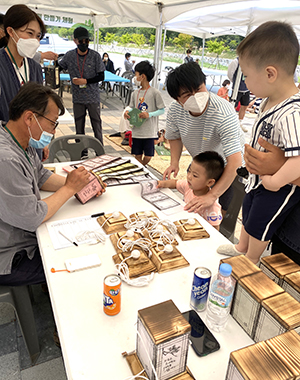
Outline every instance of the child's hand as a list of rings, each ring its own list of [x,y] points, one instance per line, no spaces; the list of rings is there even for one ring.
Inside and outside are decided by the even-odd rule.
[[[158,181],[157,184],[157,188],[164,188],[164,182],[166,181]]]
[[[129,111],[127,110],[126,112],[125,110],[124,117],[126,120],[129,119],[130,119]]]
[[[263,184],[264,188],[270,191],[276,192],[277,191],[281,188],[277,186],[273,183],[272,176],[270,175],[264,175],[260,177],[262,181],[262,186]]]
[[[145,111],[143,113],[142,111],[139,115],[139,118],[145,119],[149,118],[149,113]]]

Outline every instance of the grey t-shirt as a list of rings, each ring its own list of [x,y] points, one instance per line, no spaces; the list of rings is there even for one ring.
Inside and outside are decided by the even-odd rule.
[[[77,47],[76,49],[69,51],[64,55],[59,64],[63,69],[67,69],[70,75],[71,79],[76,78],[82,78],[89,79],[95,77],[99,73],[105,71],[105,67],[103,62],[99,53],[93,50],[89,49],[87,55],[81,55],[77,54]],[[72,84],[72,97],[73,103],[87,104],[96,103],[100,103],[100,94],[99,83],[97,82],[95,83],[88,83],[85,88],[81,88],[77,85]]]
[[[42,186],[52,174],[52,173],[44,168],[34,149],[30,147],[26,151],[31,163],[27,159],[24,152],[16,143],[8,132],[4,128],[0,120],[0,174],[1,178],[0,185],[0,275],[11,273],[11,266],[14,255],[21,250],[25,249],[29,258],[31,259],[37,246],[36,230],[45,218],[48,210],[47,204],[41,199],[39,190]]]
[[[131,108],[137,108],[148,112],[153,112],[157,110],[161,109],[165,107],[162,97],[159,91],[153,87],[149,87],[148,90],[143,90],[139,89],[134,91],[131,96],[130,105]],[[158,117],[152,117],[147,119],[140,127],[132,127],[132,138],[158,138]],[[145,97],[144,101],[141,99]]]
[[[128,61],[125,57],[124,63],[125,71],[133,71],[133,64],[129,59]]]

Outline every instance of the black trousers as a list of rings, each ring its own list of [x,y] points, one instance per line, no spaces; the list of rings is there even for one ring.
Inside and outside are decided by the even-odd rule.
[[[296,263],[299,265],[300,265],[300,253],[299,253],[288,246],[280,240],[276,234],[274,234],[271,240],[272,242],[272,247],[271,254],[283,253]]]
[[[85,125],[86,111],[88,111],[95,137],[103,144],[102,127],[102,122],[100,116],[100,103],[88,103],[90,104],[73,103],[73,110],[75,122],[76,134],[85,134]]]
[[[31,285],[38,284],[46,282],[44,271],[40,254],[38,247],[37,246],[34,256],[30,261],[25,250],[20,251],[16,253],[13,259],[12,266],[11,274],[4,275],[0,275],[0,285],[11,286]]]

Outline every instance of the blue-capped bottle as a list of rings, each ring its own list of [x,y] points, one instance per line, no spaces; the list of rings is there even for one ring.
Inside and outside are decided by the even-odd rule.
[[[230,311],[236,281],[231,275],[232,271],[232,267],[226,263],[222,263],[219,268],[218,274],[214,276],[212,281],[208,299],[207,308],[206,318],[207,326],[212,330],[219,332],[223,331],[225,329]]]

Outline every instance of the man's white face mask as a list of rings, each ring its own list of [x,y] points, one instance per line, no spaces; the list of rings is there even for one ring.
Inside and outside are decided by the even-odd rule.
[[[183,105],[184,109],[193,113],[202,113],[205,109],[206,106],[209,99],[209,95],[207,91],[203,91],[205,92],[198,92],[194,95],[190,96],[187,100]]]

